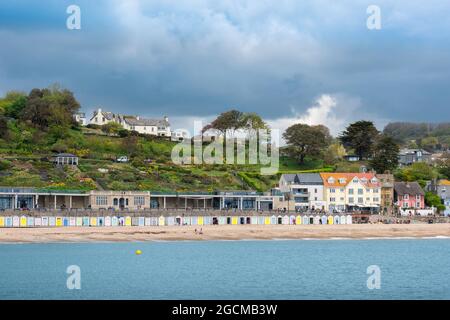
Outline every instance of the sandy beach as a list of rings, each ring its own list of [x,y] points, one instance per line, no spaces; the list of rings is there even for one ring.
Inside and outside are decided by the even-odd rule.
[[[119,242],[134,241],[152,241],[199,240],[231,240],[254,239],[296,239],[365,238],[412,237],[450,237],[450,224],[375,224],[341,225],[301,225],[297,226],[281,225],[272,226],[244,225],[206,226],[202,227],[203,234],[195,233],[195,229],[200,230],[200,227],[189,226],[135,227],[75,227],[53,228],[0,228],[0,243],[6,243],[10,242],[19,243],[72,242],[115,241]]]

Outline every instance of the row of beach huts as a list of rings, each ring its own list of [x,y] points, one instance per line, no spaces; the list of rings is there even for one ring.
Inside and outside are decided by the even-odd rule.
[[[74,217],[44,216],[40,217],[20,216],[0,216],[0,227],[89,227],[142,226],[172,226],[193,225],[197,226],[210,225],[242,225],[246,224],[257,225],[305,225],[312,224],[317,225],[348,224],[352,224],[352,215],[310,215],[277,215],[268,216],[260,215],[258,216],[170,216],[148,217],[115,216],[83,217]]]

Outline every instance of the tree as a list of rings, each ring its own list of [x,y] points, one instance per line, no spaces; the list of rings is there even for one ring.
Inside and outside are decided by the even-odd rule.
[[[324,133],[323,126],[310,126],[306,124],[294,124],[287,129],[283,134],[283,138],[287,141],[287,152],[292,156],[298,158],[300,163],[303,164],[304,160],[307,155],[312,156],[319,156],[323,150],[327,147],[327,138]]]
[[[417,181],[422,184],[426,181],[433,180],[438,177],[438,175],[434,168],[423,162],[416,162],[411,165],[400,170],[395,174],[396,178],[402,181]]]
[[[242,121],[243,113],[237,110],[231,110],[226,112],[221,113],[215,120],[208,125],[203,128],[202,132],[206,132],[208,130],[213,129],[217,131],[222,134],[226,134],[226,131],[230,130],[234,131],[242,127]]]
[[[4,139],[8,137],[8,126],[7,119],[5,117],[1,116],[0,117],[0,139]]]
[[[437,166],[440,174],[441,174],[446,177],[444,178],[450,179],[450,153],[445,153],[441,158],[437,160]]]
[[[425,195],[425,202],[427,206],[431,207],[435,207],[440,212],[445,210],[446,209],[445,205],[443,205],[441,200],[439,196],[431,192],[426,192]]]
[[[439,143],[439,142],[437,137],[430,136],[422,139],[421,138],[420,145],[420,146],[426,150],[431,152],[436,149]]]
[[[3,113],[7,117],[18,118],[20,113],[25,107],[27,98],[25,93],[14,91],[9,91],[4,98],[0,98],[0,114]]]
[[[345,155],[345,148],[340,143],[336,142],[329,145],[326,150],[324,154],[324,159],[325,163],[329,164],[333,164],[341,160],[342,160]]]
[[[368,158],[371,154],[373,145],[379,133],[375,126],[374,126],[373,122],[361,120],[356,122],[349,125],[339,138],[345,147],[352,148],[358,156],[362,159]]]
[[[399,147],[392,137],[384,135],[381,135],[377,141],[373,149],[373,158],[369,161],[369,165],[376,171],[380,173],[383,173],[387,171],[393,172],[398,166]]]

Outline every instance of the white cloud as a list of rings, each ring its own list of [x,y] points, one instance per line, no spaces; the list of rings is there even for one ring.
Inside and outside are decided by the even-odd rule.
[[[329,128],[332,135],[337,136],[346,126],[352,122],[360,120],[366,120],[373,121],[380,131],[389,120],[380,118],[363,110],[360,99],[341,94],[322,94],[304,113],[300,113],[293,107],[291,117],[285,117],[267,121],[271,128],[275,128],[283,132],[290,126],[297,123],[302,123],[310,125],[317,125],[322,124]]]

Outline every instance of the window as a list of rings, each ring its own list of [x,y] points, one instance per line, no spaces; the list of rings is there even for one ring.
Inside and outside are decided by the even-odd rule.
[[[313,192],[317,193],[318,192],[317,188],[313,189],[316,190]]]
[[[353,197],[349,197],[349,203],[354,203],[354,198]]]
[[[331,188],[330,191],[330,193],[335,193],[335,189],[333,188]]]
[[[97,196],[96,199],[96,205],[98,206],[102,206],[107,205],[107,196]]]
[[[340,184],[345,184],[346,183],[346,179],[344,178],[340,178],[339,181]]]
[[[345,200],[343,196],[342,198],[341,196],[340,201],[344,201]]]
[[[403,208],[408,208],[408,203],[406,202],[403,203]]]
[[[363,193],[363,189],[358,189],[358,195],[362,195]]]
[[[404,200],[409,200],[409,195],[408,194],[404,194],[403,197]]]
[[[379,189],[378,188],[374,188],[376,189],[373,189],[374,194],[375,193],[379,193]]]
[[[113,200],[113,205],[116,206],[118,205],[118,200],[119,199],[115,198]]]
[[[330,177],[328,180],[328,183],[333,184],[335,182],[334,178]]]
[[[416,205],[417,208],[420,208],[421,204],[420,202],[417,202]]]
[[[419,201],[421,200],[421,196],[420,195],[416,195],[416,200]]]
[[[354,193],[354,189],[352,188],[348,190],[350,195],[353,195]]]
[[[340,192],[345,192],[345,190],[346,189],[342,188],[341,187]]]
[[[145,204],[145,197],[143,196],[135,196],[134,199],[134,205],[137,206],[144,206]]]
[[[354,180],[353,178],[353,183],[358,183],[359,181],[356,177]]]
[[[362,197],[358,197],[358,203],[361,204],[364,202]]]
[[[330,202],[335,202],[336,200],[336,198],[332,197],[330,198]]]
[[[379,198],[378,197],[374,197],[373,200],[373,202],[379,202]]]

